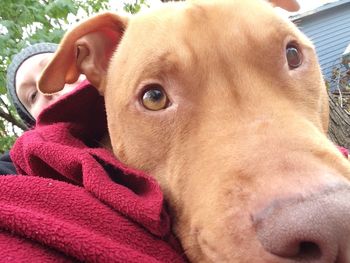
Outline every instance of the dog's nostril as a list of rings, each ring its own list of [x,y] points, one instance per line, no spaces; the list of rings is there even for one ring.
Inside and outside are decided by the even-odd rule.
[[[338,262],[350,262],[350,254],[349,250],[350,238],[350,202],[348,202],[350,195],[350,190],[348,187],[331,188],[306,198],[297,198],[285,200],[276,200],[273,202],[262,211],[252,217],[254,226],[257,232],[257,236],[266,251],[279,257],[285,259],[290,259],[290,262],[310,262],[315,263]]]
[[[299,251],[297,256],[296,257],[297,259],[302,260],[308,260],[308,261],[312,260],[316,260],[321,258],[322,254],[320,247],[315,243],[313,242],[308,242],[304,241],[306,242],[301,242],[299,246]]]
[[[318,262],[318,261],[322,256],[322,251],[320,247],[317,243],[308,241],[298,241],[294,242],[296,241],[292,239],[290,240],[283,241],[279,244],[283,245],[278,249],[273,251],[274,254],[279,256],[283,258],[293,259],[294,261],[292,262]]]

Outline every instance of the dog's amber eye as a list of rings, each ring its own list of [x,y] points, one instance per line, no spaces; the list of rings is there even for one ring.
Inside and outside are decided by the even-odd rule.
[[[142,103],[145,108],[149,110],[156,111],[161,110],[167,107],[168,103],[168,99],[161,85],[157,84],[149,84],[151,85],[147,85],[142,97]]]
[[[289,67],[292,69],[299,67],[302,63],[302,55],[298,48],[295,44],[288,44],[286,50],[286,56]]]

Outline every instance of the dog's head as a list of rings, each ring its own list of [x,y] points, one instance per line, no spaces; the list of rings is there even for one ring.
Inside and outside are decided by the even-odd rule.
[[[349,206],[345,200],[349,195],[350,166],[325,135],[328,125],[328,107],[326,90],[312,43],[288,20],[279,16],[269,2],[258,0],[202,1],[166,4],[159,10],[142,14],[128,20],[111,13],[96,16],[78,25],[65,36],[52,62],[46,69],[40,82],[40,89],[47,94],[57,91],[67,82],[74,82],[82,72],[105,96],[109,130],[114,154],[125,164],[150,173],[159,181],[173,214],[174,228],[190,260],[208,262],[300,262],[347,262],[349,242]],[[295,1],[272,1],[289,10],[297,9]]]

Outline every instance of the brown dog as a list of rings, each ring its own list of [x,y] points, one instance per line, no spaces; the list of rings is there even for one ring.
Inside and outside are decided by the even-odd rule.
[[[130,20],[108,13],[94,17],[78,25],[65,36],[52,62],[47,68],[40,82],[40,89],[47,94],[57,91],[67,82],[72,83],[83,72],[105,97],[109,129],[113,150],[117,158],[132,167],[146,171],[157,178],[169,203],[174,221],[174,231],[179,238],[189,259],[194,262],[329,262],[350,263],[350,167],[348,162],[327,138],[328,114],[327,95],[313,46],[307,38],[291,23],[278,15],[270,3],[260,0],[245,0],[209,1],[201,0],[188,3],[170,3],[158,10],[138,15]],[[290,10],[297,8],[294,1],[272,1]]]

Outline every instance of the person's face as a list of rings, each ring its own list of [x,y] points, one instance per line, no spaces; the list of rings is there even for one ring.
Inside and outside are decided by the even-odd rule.
[[[33,117],[35,120],[42,110],[56,101],[63,95],[73,90],[83,79],[82,76],[75,84],[65,85],[64,89],[57,93],[52,95],[44,95],[38,92],[37,86],[40,75],[43,70],[49,61],[53,53],[44,53],[42,54],[34,55],[23,62],[21,66],[18,69],[16,75],[16,91],[19,99]]]

